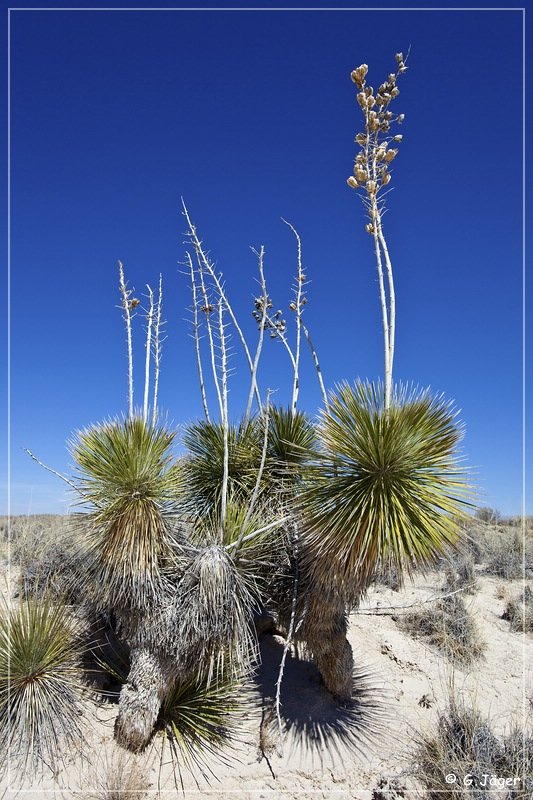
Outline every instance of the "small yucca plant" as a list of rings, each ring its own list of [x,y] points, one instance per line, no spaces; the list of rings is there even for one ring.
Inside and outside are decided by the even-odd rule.
[[[145,422],[140,416],[121,420],[115,419],[79,432],[70,446],[79,471],[78,487],[84,506],[89,508],[89,525],[85,526],[86,536],[85,548],[84,581],[94,600],[103,607],[141,609],[157,599],[165,582],[165,570],[171,570],[176,557],[176,547],[172,532],[172,514],[176,512],[176,500],[180,485],[179,472],[171,452],[175,434],[162,424]]]
[[[209,774],[216,778],[208,763],[213,756],[224,764],[230,764],[231,753],[243,714],[251,704],[251,695],[246,686],[229,678],[222,676],[215,682],[208,684],[201,680],[178,681],[167,695],[160,712],[159,725],[171,749],[173,766],[183,788],[181,765],[185,766],[196,779],[196,774],[200,772],[204,779],[209,780]]]
[[[313,574],[330,585],[334,575],[357,595],[368,585],[378,562],[394,564],[400,572],[410,573],[414,565],[426,565],[447,546],[455,542],[468,488],[464,472],[458,464],[456,448],[462,436],[452,407],[440,397],[433,397],[429,392],[399,387],[393,395],[390,407],[385,409],[383,385],[359,382],[354,385],[343,384],[330,397],[328,410],[323,412],[318,432],[322,452],[312,462],[307,470],[306,487],[300,498],[300,506],[307,529],[306,539]]]
[[[5,604],[0,609],[0,760],[6,769],[16,765],[19,780],[26,775],[31,776],[45,764],[55,771],[65,752],[65,743],[71,749],[74,744],[82,741],[80,713],[83,688],[80,679],[80,649],[78,624],[69,616],[65,607],[53,603],[47,598],[25,599],[17,606],[9,609]]]

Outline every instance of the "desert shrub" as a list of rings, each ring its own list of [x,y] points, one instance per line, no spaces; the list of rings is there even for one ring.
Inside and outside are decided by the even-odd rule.
[[[533,733],[516,725],[507,736],[497,737],[492,730],[489,720],[485,719],[478,710],[470,708],[453,696],[447,708],[440,716],[434,730],[418,737],[415,754],[416,764],[414,774],[426,790],[425,797],[429,799],[437,797],[441,800],[477,800],[494,795],[499,790],[497,796],[503,800],[530,800],[533,789]],[[455,780],[451,783],[445,777],[455,775]],[[502,785],[499,781],[507,781],[507,785]]]
[[[516,596],[508,599],[506,606],[502,615],[502,619],[509,621],[511,631],[533,632],[533,592],[530,586],[526,585],[523,590]]]
[[[533,576],[533,530],[526,520],[519,520],[519,525],[514,524],[518,520],[514,518],[509,520],[502,520],[497,524],[492,524],[476,519],[471,519],[464,527],[462,538],[462,549],[471,555],[475,564],[483,564],[485,573],[498,576],[508,580],[523,577],[525,568],[526,577]]]
[[[412,636],[422,638],[429,644],[436,647],[450,660],[464,666],[468,666],[483,654],[485,646],[481,639],[476,625],[461,596],[457,594],[439,600],[430,606],[404,615],[399,618],[400,626]]]
[[[498,524],[501,520],[501,515],[499,511],[490,507],[479,507],[475,513],[475,518],[485,523],[492,525]]]
[[[509,580],[523,577],[525,568],[526,574],[533,569],[533,537],[529,536],[524,537],[519,529],[500,527],[491,531],[487,538],[487,555],[485,567],[485,572]]]
[[[50,515],[38,515],[34,517],[14,517],[11,522],[11,546],[10,550],[11,562],[20,566],[20,597],[35,597],[52,596],[74,603],[80,602],[80,594],[77,588],[78,570],[81,552],[78,535],[81,523],[81,515],[65,517]]]

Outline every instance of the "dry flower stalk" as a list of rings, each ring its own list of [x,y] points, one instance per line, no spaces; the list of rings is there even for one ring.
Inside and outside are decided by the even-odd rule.
[[[406,58],[401,52],[396,54],[397,72],[390,73],[374,95],[374,89],[365,82],[369,67],[364,63],[351,72],[351,78],[358,90],[356,100],[363,113],[365,130],[356,134],[355,141],[361,148],[355,159],[353,174],[346,180],[349,187],[362,192],[362,198],[370,221],[366,225],[366,232],[373,236],[377,267],[384,336],[385,387],[385,409],[390,408],[395,338],[395,295],[392,265],[383,231],[382,219],[385,209],[383,190],[391,181],[390,165],[398,153],[398,148],[391,145],[400,143],[403,138],[401,134],[390,134],[391,124],[402,124],[405,114],[394,115],[390,108],[391,103],[400,93],[397,85],[398,77],[407,70]]]

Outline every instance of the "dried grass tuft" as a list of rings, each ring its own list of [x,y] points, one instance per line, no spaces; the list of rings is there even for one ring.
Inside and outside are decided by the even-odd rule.
[[[485,644],[481,639],[476,625],[461,596],[457,594],[440,599],[433,605],[404,615],[399,618],[399,625],[415,638],[421,637],[430,645],[434,646],[451,661],[463,666],[468,666],[483,655]]]
[[[481,800],[486,797],[503,797],[515,800],[529,800],[533,795],[533,732],[516,724],[507,736],[496,737],[489,722],[477,709],[469,708],[452,693],[448,706],[440,716],[434,731],[419,736],[415,756],[416,762],[414,774],[426,790],[425,797],[429,800],[437,796],[441,800]],[[446,776],[456,776],[452,783]]]

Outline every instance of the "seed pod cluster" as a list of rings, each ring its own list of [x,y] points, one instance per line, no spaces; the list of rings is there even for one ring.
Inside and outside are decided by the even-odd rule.
[[[391,180],[389,166],[398,154],[398,148],[392,145],[401,143],[404,137],[400,134],[390,135],[391,125],[401,124],[405,118],[404,114],[394,114],[390,109],[390,105],[400,93],[397,83],[399,76],[407,70],[403,53],[399,52],[395,55],[397,67],[395,72],[391,72],[375,93],[373,87],[366,84],[368,65],[362,64],[351,72],[351,79],[358,89],[356,100],[363,113],[365,125],[365,130],[356,134],[355,141],[361,148],[355,159],[353,174],[347,180],[347,184],[354,189],[363,189],[370,203],[375,202],[382,187],[387,186]],[[374,233],[374,226],[370,223],[365,229],[370,233]]]

